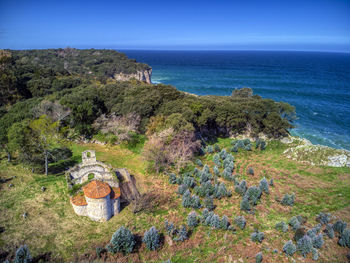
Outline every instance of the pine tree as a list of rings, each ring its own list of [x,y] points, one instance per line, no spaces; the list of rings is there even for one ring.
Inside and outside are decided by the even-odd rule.
[[[227,154],[226,150],[224,149],[222,149],[219,155],[221,156],[219,157],[223,160],[226,158]]]
[[[178,186],[177,194],[178,193],[181,195],[183,195],[188,189],[187,185],[182,184]]]
[[[251,234],[251,239],[252,241],[261,243],[262,242],[264,238],[264,233],[262,232],[260,232],[257,230]]]
[[[249,187],[244,196],[246,198],[247,198],[252,205],[256,205],[261,196],[261,191],[258,187],[254,186],[250,187]]]
[[[240,209],[244,211],[250,211],[251,209],[250,204],[248,198],[244,197],[243,197],[240,205]]]
[[[198,209],[202,206],[201,205],[199,197],[195,195],[194,194],[191,198],[191,207]]]
[[[28,248],[26,245],[23,245],[17,249],[15,255],[14,263],[30,263],[32,259]]]
[[[283,247],[283,251],[286,255],[293,256],[293,255],[296,251],[296,247],[292,241],[293,240],[289,240],[288,243],[287,241]]]
[[[325,232],[330,239],[333,239],[335,236],[333,228],[333,225],[331,224],[327,224],[324,232]]]
[[[281,231],[285,233],[286,232],[288,231],[288,225],[284,222],[281,222],[277,223],[275,227],[276,229]]]
[[[340,234],[346,229],[347,225],[347,223],[341,220],[337,220],[339,221],[335,221],[337,222],[333,224],[333,227],[334,231]]]
[[[349,247],[350,249],[350,228],[346,228],[348,229],[345,229],[342,233],[338,242],[339,245],[343,247]]]
[[[284,205],[287,206],[293,206],[294,204],[295,199],[295,195],[294,194],[288,195],[290,194],[285,194],[283,197],[282,201],[280,202]]]
[[[254,171],[252,167],[249,167],[248,170],[248,175],[254,175]]]
[[[205,199],[204,200],[204,207],[208,209],[210,211],[214,209],[215,207],[213,203],[213,199],[212,196],[207,195]]]
[[[199,159],[197,159],[196,162],[197,165],[201,167],[203,166],[203,164],[201,160]]]
[[[214,214],[211,218],[211,220],[210,225],[215,228],[218,229],[222,226],[221,225],[220,219],[218,215]]]
[[[182,203],[183,207],[191,207],[192,205],[192,199],[190,193],[191,192],[187,189],[185,193],[183,195],[182,199]]]
[[[261,263],[263,259],[263,257],[262,252],[258,252],[260,253],[257,253],[255,257],[256,261],[256,263]]]
[[[303,236],[305,237],[303,237],[297,241],[297,250],[301,253],[299,254],[303,255],[305,258],[307,254],[311,252],[313,245],[312,246],[312,241],[310,237],[306,235]]]
[[[264,193],[269,194],[269,186],[268,182],[265,177],[260,181],[259,187],[261,191],[262,192],[266,192]]]
[[[195,211],[191,211],[193,212],[190,212],[187,218],[187,223],[189,227],[196,227],[198,224],[198,220],[197,213]]]
[[[184,240],[188,239],[188,233],[186,227],[187,226],[182,225],[178,231],[177,230],[177,234],[176,238],[174,238],[175,241],[179,241],[183,242]]]
[[[229,226],[228,218],[227,216],[223,216],[220,223],[221,224],[221,228],[225,230],[227,230]]]
[[[220,155],[219,154],[215,154],[213,157],[213,161],[216,165],[220,167],[221,166]]]
[[[109,251],[113,253],[122,252],[125,254],[131,253],[136,243],[134,239],[134,236],[131,231],[123,226],[121,226],[112,236],[109,247],[108,246]]]
[[[245,220],[244,216],[238,216],[234,218],[234,222],[239,228],[243,230],[244,229],[246,224],[246,220]]]
[[[313,247],[320,249],[324,243],[323,236],[321,233],[317,235],[312,238],[312,241]]]
[[[169,176],[169,183],[172,184],[176,184],[177,180],[176,175],[174,173],[170,173]]]
[[[324,225],[330,222],[331,216],[331,214],[330,213],[326,213],[320,212],[317,217],[316,220],[317,221],[321,223],[323,225]]]
[[[300,228],[301,225],[298,219],[297,220],[297,216],[296,218],[295,216],[291,218],[289,222],[289,226],[290,224],[294,231],[295,231]]]
[[[312,250],[312,259],[315,261],[317,261],[319,257],[319,254],[316,248],[312,248],[311,252]]]
[[[220,174],[220,172],[217,166],[215,165],[213,169],[214,175],[219,176]]]
[[[145,243],[148,250],[155,250],[160,247],[160,236],[157,229],[153,226],[150,229],[144,233],[144,236],[142,240],[144,244]]]

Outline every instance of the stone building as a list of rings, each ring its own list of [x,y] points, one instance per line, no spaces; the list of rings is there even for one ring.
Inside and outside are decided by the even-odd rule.
[[[96,160],[95,152],[90,150],[82,152],[82,163],[73,167],[67,171],[66,175],[68,184],[72,189],[74,185],[84,185],[80,191],[70,198],[74,211],[81,216],[87,216],[95,221],[107,221],[114,215],[118,214],[120,210],[121,194],[118,178],[112,167]]]

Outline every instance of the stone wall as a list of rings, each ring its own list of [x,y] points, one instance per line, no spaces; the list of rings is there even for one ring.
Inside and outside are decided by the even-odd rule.
[[[71,203],[76,214],[80,216],[86,216],[88,215],[87,210],[87,205],[79,206],[76,205],[71,202]]]
[[[111,214],[114,215],[119,214],[120,210],[120,196],[119,198],[111,200],[112,205],[111,208],[112,209]]]
[[[98,199],[92,198],[88,198],[86,195],[85,197],[88,204],[87,207],[87,214],[92,220],[97,221],[106,221],[110,219],[112,215],[111,210],[111,204],[110,195],[105,196],[107,197],[101,198],[96,198]]]

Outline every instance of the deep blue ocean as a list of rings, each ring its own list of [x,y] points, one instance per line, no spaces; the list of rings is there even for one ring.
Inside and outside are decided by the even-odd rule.
[[[153,68],[152,83],[161,83],[174,85],[177,89],[200,95],[230,95],[234,88],[251,87],[254,93],[266,98],[287,102],[295,106],[298,119],[294,122],[296,127],[291,130],[291,134],[309,139],[312,143],[350,150],[350,54],[340,53],[294,52],[264,51],[139,51],[123,50],[130,58],[134,58],[139,62],[144,62]]]

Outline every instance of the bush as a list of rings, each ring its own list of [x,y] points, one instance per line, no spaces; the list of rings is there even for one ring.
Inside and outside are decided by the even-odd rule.
[[[248,144],[243,148],[247,151],[251,151],[252,149],[251,144]]]
[[[196,209],[202,208],[201,207],[201,205],[199,197],[195,195],[194,194],[191,198],[191,207],[195,208]]]
[[[173,223],[169,223],[166,219],[164,224],[165,228],[165,229],[168,235],[172,237],[174,235],[174,231],[176,230],[174,225]]]
[[[227,216],[223,216],[220,223],[221,225],[221,227],[219,228],[226,230],[228,229],[229,225],[228,218]]]
[[[269,185],[273,187],[274,185],[274,180],[272,179],[270,179]]]
[[[247,184],[245,180],[242,180],[240,184],[235,186],[235,191],[239,194],[243,196],[246,193],[247,189]]]
[[[206,208],[210,211],[214,209],[215,207],[213,203],[213,198],[211,196],[207,196],[204,200],[204,207]]]
[[[289,222],[289,224],[292,228],[294,231],[295,231],[300,228],[301,225],[298,219],[297,220],[297,216],[296,218],[295,216],[291,218]]]
[[[211,218],[210,222],[210,226],[211,226],[217,229],[220,229],[221,227],[220,217],[218,215],[214,214]]]
[[[220,174],[219,168],[215,165],[213,169],[214,175],[219,176]]]
[[[172,184],[176,184],[177,183],[177,179],[175,174],[174,173],[170,173],[169,176],[169,183]]]
[[[213,146],[209,145],[206,147],[206,152],[210,154],[214,152]]]
[[[144,244],[145,243],[148,250],[155,250],[160,247],[160,236],[157,229],[153,226],[150,229],[144,233],[144,236],[142,240]]]
[[[319,257],[319,254],[317,250],[318,249],[312,248],[312,259],[316,261],[317,261]]]
[[[256,140],[256,149],[260,148],[260,150],[265,150],[266,146],[266,142],[263,140],[259,138]]]
[[[303,255],[305,258],[307,254],[310,253],[313,247],[312,241],[310,237],[306,235],[303,236],[305,237],[303,237],[297,241],[297,249],[301,255]]]
[[[30,263],[32,259],[28,248],[26,245],[22,245],[17,249],[15,254],[14,263]]]
[[[216,165],[220,167],[221,165],[220,157],[219,154],[215,154],[213,157],[213,161]]]
[[[339,234],[343,234],[341,233],[346,229],[347,225],[347,223],[341,220],[337,220],[339,221],[336,221],[336,223],[334,223],[333,227],[334,231],[338,232]]]
[[[257,242],[261,243],[262,242],[264,238],[264,233],[262,232],[260,232],[257,230],[251,234],[251,239],[253,242]]]
[[[105,252],[105,248],[101,247],[96,247],[96,254],[98,258],[101,258],[102,253]]]
[[[254,171],[252,167],[249,167],[248,170],[248,175],[254,175]]]
[[[268,182],[265,177],[260,181],[259,185],[259,189],[260,187],[261,192],[266,192],[264,193],[269,194],[269,186]]]
[[[215,152],[220,152],[220,148],[219,145],[215,144],[214,147]]]
[[[179,241],[183,242],[184,240],[188,239],[188,233],[186,227],[187,226],[182,225],[178,231],[177,230],[177,235],[174,239],[175,241]]]
[[[250,204],[248,198],[244,197],[243,197],[240,205],[240,209],[244,211],[250,211],[251,209]]]
[[[182,184],[178,186],[177,194],[178,192],[181,196],[182,195],[188,190],[188,187],[186,185]]]
[[[313,247],[320,249],[324,243],[323,236],[321,233],[317,235],[312,238]]]
[[[343,247],[349,247],[350,249],[350,228],[348,228],[343,231],[342,232],[340,238],[338,242],[339,245]]]
[[[122,252],[125,254],[131,253],[136,243],[134,239],[134,236],[131,231],[123,226],[121,226],[112,236],[111,241],[110,239],[110,244],[108,247],[108,251],[113,253]]]
[[[246,224],[246,220],[245,220],[244,216],[238,216],[234,218],[234,222],[239,228],[243,230],[244,229]]]
[[[193,177],[188,176],[184,176],[183,179],[183,184],[185,185],[189,188],[193,188],[195,186],[195,182]]]
[[[222,161],[223,160],[226,158],[227,154],[226,150],[224,149],[223,148],[219,154]]]
[[[256,254],[255,259],[256,263],[261,263],[263,259],[262,252],[260,252]]]
[[[330,222],[331,216],[331,214],[329,213],[324,213],[320,212],[316,219],[316,221],[322,224],[323,225],[324,225]]]
[[[324,231],[330,239],[333,239],[335,236],[333,228],[333,225],[331,224],[327,224],[325,229]]]
[[[288,206],[293,206],[294,204],[295,199],[295,195],[294,194],[288,195],[290,194],[285,194],[281,202],[283,205]]]
[[[183,195],[182,198],[182,203],[183,207],[191,207],[192,205],[192,199],[190,193],[191,192],[187,189]]]
[[[215,196],[216,198],[221,199],[223,197],[229,196],[229,192],[228,192],[224,183],[222,182],[217,188],[217,192],[216,190]]]
[[[258,187],[254,186],[250,187],[249,187],[244,196],[246,198],[249,200],[250,204],[255,205],[256,205],[261,196],[261,191]]]
[[[286,232],[288,231],[288,225],[284,222],[281,222],[277,223],[275,227],[276,229],[281,231],[285,233]]]
[[[201,167],[203,166],[203,164],[201,160],[199,159],[197,159],[196,162],[197,165]]]
[[[283,251],[286,255],[293,256],[293,255],[296,251],[296,247],[292,241],[293,240],[289,240],[288,243],[287,241],[283,247]]]
[[[187,219],[187,223],[189,227],[196,227],[198,224],[198,220],[197,213],[194,211],[193,211],[189,213]]]

